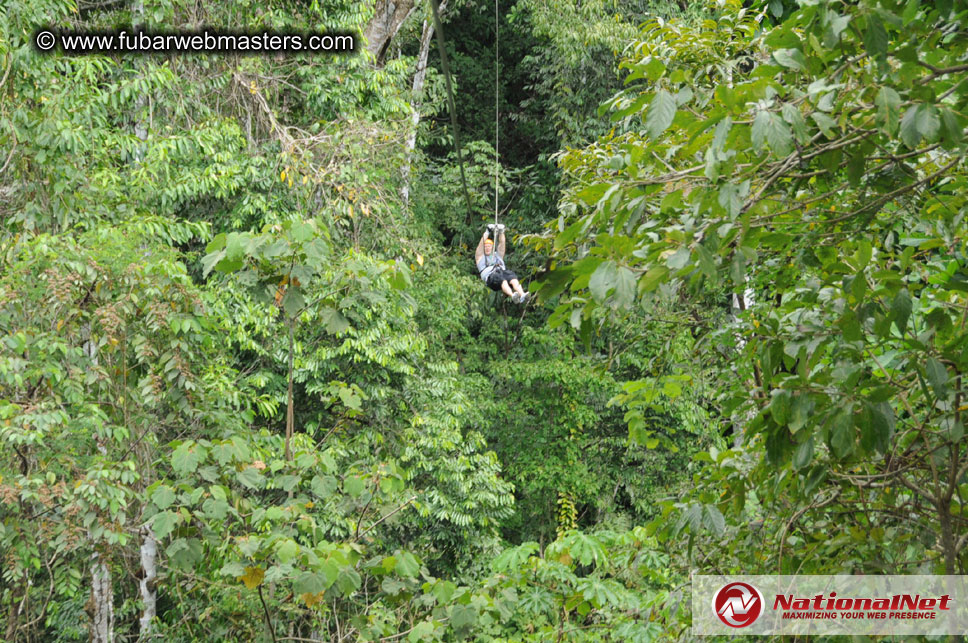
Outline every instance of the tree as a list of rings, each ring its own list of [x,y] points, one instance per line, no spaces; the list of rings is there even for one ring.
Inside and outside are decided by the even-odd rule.
[[[965,86],[961,82],[965,51],[963,2],[805,2],[777,27],[765,28],[762,12],[725,2],[714,21],[693,26],[679,21],[648,23],[625,63],[628,85],[607,106],[617,130],[584,149],[565,152],[560,161],[570,186],[557,219],[536,246],[552,249],[559,263],[541,287],[545,300],[559,299],[558,315],[592,317],[603,307],[643,306],[691,297],[706,289],[755,290],[754,302],[732,326],[707,332],[704,358],[718,364],[718,350],[739,351],[738,370],[720,369],[716,413],[742,426],[746,441],[737,448],[716,452],[697,497],[681,505],[683,521],[656,525],[664,537],[702,530],[705,502],[728,511],[745,537],[745,522],[763,517],[776,527],[775,550],[756,558],[765,570],[909,569],[927,557],[928,569],[954,574],[964,569],[965,450],[963,445],[964,287]],[[857,556],[844,545],[860,533],[873,533],[882,553]],[[791,539],[812,549],[789,553]]]
[[[382,66],[386,56],[389,45],[403,24],[416,8],[414,0],[376,0],[374,14],[364,30],[364,37],[367,42],[366,47],[376,64]]]
[[[0,317],[0,334],[4,336],[0,436],[5,446],[0,466],[3,495],[2,547],[9,553],[4,601],[11,605],[7,639],[38,624],[57,623],[75,629],[84,599],[79,571],[91,560],[91,635],[100,641],[114,638],[114,573],[130,554],[125,546],[136,542],[145,525],[143,493],[151,481],[155,448],[180,431],[212,422],[231,423],[225,407],[216,400],[226,391],[224,364],[214,356],[214,343],[199,294],[168,243],[202,233],[203,227],[144,221],[117,228],[103,228],[77,239],[41,235],[3,245],[4,268],[0,289],[4,294]]]

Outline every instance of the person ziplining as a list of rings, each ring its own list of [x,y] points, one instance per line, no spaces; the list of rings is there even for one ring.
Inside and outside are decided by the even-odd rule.
[[[488,287],[496,292],[502,292],[506,295],[516,304],[526,303],[530,298],[530,293],[523,290],[516,274],[512,271],[508,270],[504,262],[506,247],[505,226],[501,224],[489,224],[485,230],[476,249],[475,258],[477,269],[482,279]],[[498,239],[498,244],[496,249],[490,236],[492,232]]]

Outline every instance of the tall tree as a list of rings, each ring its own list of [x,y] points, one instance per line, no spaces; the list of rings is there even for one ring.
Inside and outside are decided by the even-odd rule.
[[[364,29],[363,34],[366,41],[366,49],[372,57],[376,65],[380,66],[384,64],[388,49],[392,40],[408,17],[416,10],[415,0],[376,0],[373,17]]]
[[[407,135],[406,144],[406,158],[404,163],[401,195],[405,205],[409,205],[410,183],[413,153],[415,149],[422,108],[425,104],[424,88],[427,72],[429,53],[434,33],[434,23],[431,17],[426,17],[423,22],[416,63],[416,68],[413,76],[411,106],[412,111],[411,120],[411,128]],[[447,9],[448,0],[444,0],[439,6],[440,15]]]
[[[586,149],[567,152],[560,161],[572,185],[548,240],[561,262],[540,291],[549,299],[561,295],[559,314],[593,318],[602,307],[649,306],[712,286],[741,294],[751,285],[759,294],[733,328],[709,333],[710,346],[729,345],[742,352],[738,376],[728,367],[720,374],[718,413],[739,420],[748,441],[714,463],[709,479],[735,501],[717,500],[711,488],[682,506],[687,520],[663,526],[664,535],[699,530],[705,502],[732,509],[740,527],[745,524],[743,499],[754,492],[777,513],[776,570],[839,568],[852,554],[832,543],[815,567],[783,546],[795,529],[808,539],[830,524],[849,525],[909,543],[938,524],[938,538],[922,540],[924,548],[873,555],[867,564],[901,570],[925,557],[949,575],[964,569],[963,477],[965,470],[962,411],[964,356],[963,217],[965,210],[965,65],[964,2],[806,2],[775,28],[763,29],[763,13],[729,2],[714,21],[693,26],[679,21],[649,23],[625,64],[629,87],[608,104],[617,130]],[[741,476],[736,457],[755,456],[754,471]]]

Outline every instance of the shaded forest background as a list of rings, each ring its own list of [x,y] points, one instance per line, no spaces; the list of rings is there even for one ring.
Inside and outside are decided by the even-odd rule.
[[[961,1],[823,0],[700,3],[588,0],[441,3],[471,204],[465,207],[429,2],[247,2],[7,0],[0,22],[0,482],[0,621],[7,640],[646,641],[690,638],[690,573],[965,573],[967,487],[962,373],[968,365],[965,138],[968,5]],[[30,42],[36,28],[51,25],[81,29],[321,29],[365,34],[357,54],[329,56],[41,56]],[[508,263],[537,295],[536,303],[520,307],[485,289],[470,260],[483,228],[494,216],[496,180],[501,221],[510,228]]]

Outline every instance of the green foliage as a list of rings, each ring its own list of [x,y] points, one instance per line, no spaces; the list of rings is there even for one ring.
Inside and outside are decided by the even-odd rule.
[[[571,530],[548,546],[541,555],[536,555],[537,545],[532,542],[507,550],[494,560],[493,569],[501,574],[499,587],[506,591],[513,587],[518,600],[507,621],[517,629],[522,640],[545,640],[550,637],[564,637],[568,640],[599,640],[596,632],[608,632],[625,640],[646,641],[659,640],[671,615],[668,607],[675,593],[663,569],[668,561],[667,556],[656,550],[655,544],[640,527],[625,533],[602,532],[591,534]]]
[[[763,7],[783,23],[764,29],[764,14],[729,2],[707,22],[657,21],[647,24],[625,63],[628,87],[606,104],[620,130],[559,158],[569,187],[557,220],[532,245],[553,252],[558,264],[540,286],[546,300],[559,302],[553,318],[582,326],[608,316],[608,309],[639,307],[654,316],[710,292],[733,293],[733,322],[705,329],[701,345],[723,431],[734,433],[734,447],[698,456],[709,465],[694,477],[697,490],[682,502],[665,503],[666,516],[651,526],[662,540],[682,534],[722,544],[735,562],[717,569],[790,573],[828,573],[852,569],[957,573],[965,564],[964,547],[954,535],[963,529],[960,462],[964,459],[961,379],[964,338],[964,88],[959,75],[965,44],[950,35],[963,29],[963,3],[808,2],[788,14],[785,5]],[[629,431],[657,445],[632,407]],[[627,384],[626,391],[656,386],[656,379]],[[696,370],[687,368],[674,374],[686,379]]]
[[[621,87],[615,57],[635,35],[635,23],[630,16],[605,2],[561,2],[553,5],[529,0],[516,3],[508,18],[515,29],[530,26],[535,42],[519,64],[527,75],[529,94],[522,102],[525,118],[521,128],[556,148],[582,143],[605,131],[605,127],[594,113],[598,105]]]
[[[40,56],[27,39],[39,24],[108,29],[132,21],[127,5],[10,0],[0,21],[0,302],[0,547],[5,553],[0,613],[7,639],[74,641],[91,638],[93,574],[107,573],[115,615],[114,637],[173,640],[648,641],[688,637],[689,610],[680,609],[692,570],[787,573],[959,573],[965,568],[964,385],[966,336],[964,3],[879,0],[786,2],[513,2],[497,16],[473,3],[450,4],[446,24],[457,77],[472,213],[465,212],[447,132],[440,127],[441,75],[432,68],[419,106],[418,147],[410,154],[412,78],[426,4],[404,23],[379,70],[366,57]],[[145,25],[228,24],[247,29],[366,29],[375,5],[337,0],[321,3],[153,3],[145,8]],[[508,263],[540,299],[522,308],[485,289],[469,260],[482,223],[492,220],[495,177],[501,218],[510,228]],[[159,549],[151,581],[140,555],[153,542]],[[500,155],[494,150],[494,86],[498,92]],[[139,623],[153,590],[158,611],[150,623]],[[494,73],[494,26],[501,32],[500,74]]]
[[[14,239],[2,249],[5,267],[0,285],[0,334],[3,338],[0,368],[0,438],[4,445],[0,467],[3,525],[0,534],[9,561],[3,576],[10,589],[4,600],[25,602],[40,591],[22,583],[35,570],[47,577],[43,585],[68,609],[71,601],[85,601],[81,581],[91,554],[130,546],[143,516],[145,488],[152,482],[151,455],[155,445],[186,427],[239,426],[247,411],[226,403],[234,394],[230,372],[219,358],[214,335],[201,298],[179,258],[147,221],[132,225],[100,228],[77,239],[47,236]],[[195,226],[171,223],[159,228],[187,239]],[[151,495],[160,505],[174,501],[166,492]],[[59,622],[59,609],[35,618]]]

